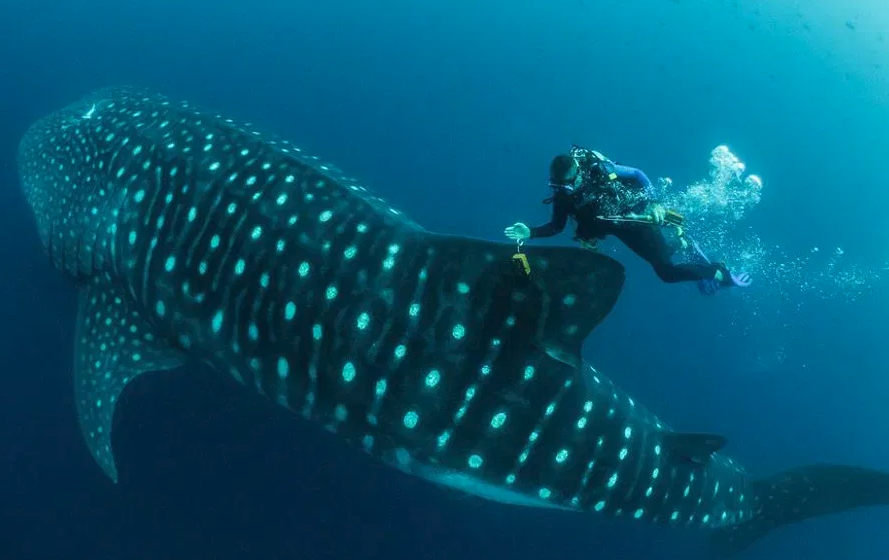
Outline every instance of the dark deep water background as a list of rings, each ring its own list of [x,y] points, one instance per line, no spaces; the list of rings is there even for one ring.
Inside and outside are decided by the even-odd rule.
[[[686,287],[661,286],[649,269],[621,250],[629,280],[616,310],[588,340],[584,356],[677,429],[726,434],[732,456],[759,474],[823,460],[889,469],[883,347],[886,323],[885,152],[889,139],[887,47],[883,42],[889,8],[871,0],[832,3],[634,0],[489,1],[285,2],[284,1],[9,1],[0,6],[0,312],[0,559],[133,559],[414,558],[435,559],[704,558],[701,536],[622,520],[502,506],[456,495],[394,472],[236,386],[232,380],[202,369],[145,375],[129,387],[118,407],[114,438],[122,482],[113,487],[93,462],[80,438],[70,386],[76,290],[48,265],[19,189],[14,159],[18,141],[30,122],[103,85],[141,84],[258,123],[355,175],[429,229],[499,239],[503,226],[517,220],[545,221],[545,170],[551,155],[575,142],[597,147],[650,173],[688,182],[705,174],[708,150],[727,142],[767,181],[763,201],[745,222],[770,242],[802,255],[816,246],[840,246],[865,271],[862,296],[852,301],[811,292],[779,293],[766,281],[746,293],[706,299]],[[856,511],[777,531],[745,554],[743,559],[885,559],[889,551],[889,508]]]

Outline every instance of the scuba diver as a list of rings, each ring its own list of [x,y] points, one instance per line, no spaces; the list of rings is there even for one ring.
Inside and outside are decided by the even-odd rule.
[[[506,228],[503,234],[520,244],[529,239],[551,237],[563,231],[570,216],[576,223],[575,236],[585,247],[594,249],[598,240],[612,234],[636,254],[650,264],[660,279],[667,283],[694,281],[702,293],[713,294],[721,287],[747,287],[752,283],[748,274],[732,274],[725,264],[710,262],[697,245],[692,244],[701,263],[673,264],[671,250],[659,226],[669,223],[681,226],[682,216],[668,210],[655,200],[654,188],[645,173],[638,169],[617,164],[596,151],[574,146],[568,155],[556,155],[550,166],[550,185],[554,194],[543,202],[553,204],[552,217],[549,223],[533,228],[520,222]]]

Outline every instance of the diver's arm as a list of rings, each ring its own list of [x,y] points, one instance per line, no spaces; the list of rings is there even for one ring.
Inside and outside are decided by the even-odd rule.
[[[651,181],[643,171],[637,168],[616,164],[614,164],[614,171],[621,182],[635,186],[644,191],[650,200],[654,200],[656,195],[655,189]]]
[[[569,203],[557,195],[553,201],[553,209],[551,219],[549,223],[536,227],[530,228],[530,239],[550,237],[562,232],[566,226],[569,213]]]

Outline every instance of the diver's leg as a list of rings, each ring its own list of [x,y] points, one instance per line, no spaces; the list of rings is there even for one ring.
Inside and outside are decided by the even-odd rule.
[[[718,265],[712,264],[673,264],[671,258],[671,251],[660,229],[649,224],[618,224],[609,232],[619,239],[631,250],[650,264],[660,279],[667,283],[695,281],[706,279],[713,279],[718,269]]]

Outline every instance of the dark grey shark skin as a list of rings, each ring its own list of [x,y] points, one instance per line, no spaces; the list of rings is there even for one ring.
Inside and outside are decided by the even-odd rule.
[[[530,277],[515,270],[512,246],[430,233],[333,168],[283,142],[216,115],[138,88],[103,89],[33,124],[20,144],[19,165],[23,190],[35,216],[40,239],[56,267],[78,283],[80,298],[75,354],[75,385],[80,425],[91,454],[112,480],[118,479],[110,440],[115,403],[126,384],[141,373],[178,367],[189,361],[203,361],[400,470],[504,503],[602,513],[711,530],[714,555],[727,556],[742,549],[774,527],[854,507],[889,503],[889,476],[858,467],[809,466],[756,482],[719,451],[725,441],[717,435],[676,433],[580,359],[580,344],[614,306],[625,279],[622,265],[604,255],[572,248],[529,249]]]

